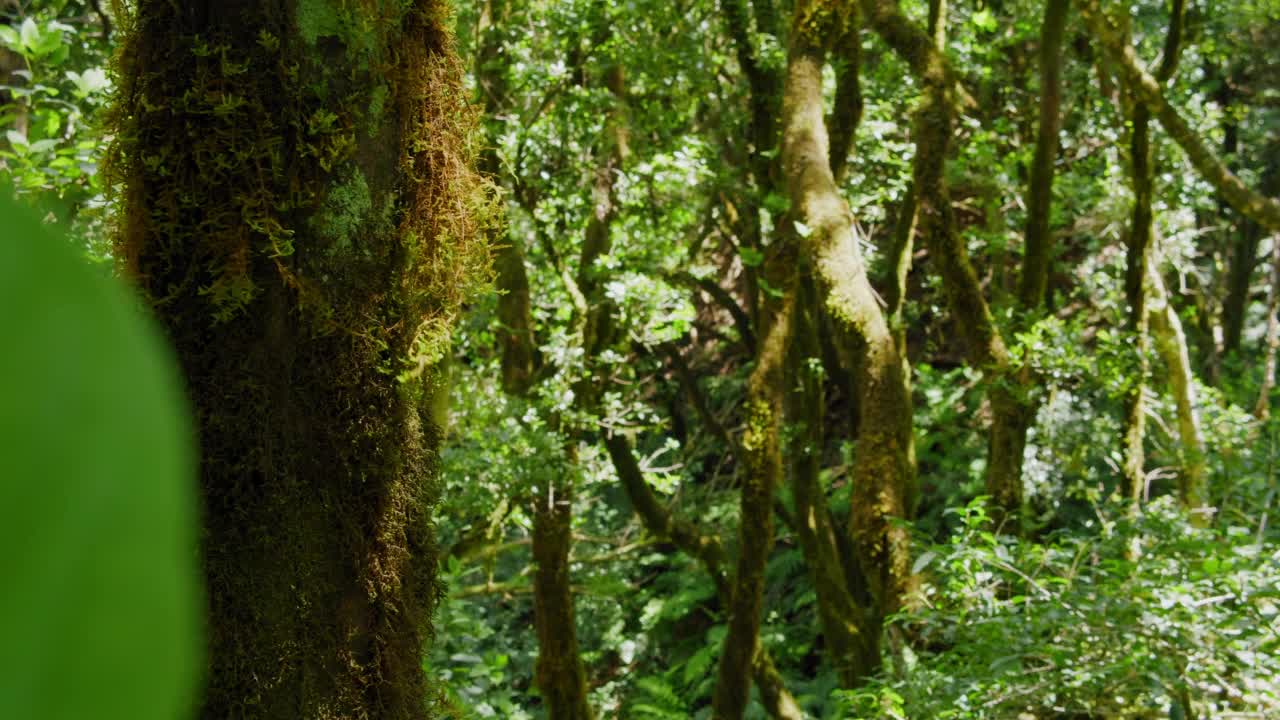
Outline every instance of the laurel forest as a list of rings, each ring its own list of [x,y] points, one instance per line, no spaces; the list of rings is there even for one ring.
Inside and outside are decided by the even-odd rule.
[[[1280,390],[1280,0],[355,0],[0,0],[0,319],[7,333],[0,359],[0,717],[31,720],[854,719],[1046,720],[1280,718]]]

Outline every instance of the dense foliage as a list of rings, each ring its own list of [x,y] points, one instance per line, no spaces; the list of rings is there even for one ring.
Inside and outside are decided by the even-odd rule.
[[[1274,0],[1104,2],[893,0],[457,0],[452,21],[484,135],[478,162],[501,196],[503,223],[487,223],[482,201],[463,209],[492,235],[494,290],[472,296],[457,324],[446,376],[451,389],[436,523],[446,595],[422,667],[444,690],[431,712],[465,718],[736,718],[734,693],[750,688],[747,718],[1280,718],[1280,532],[1276,518],[1280,436],[1275,379],[1280,322],[1280,3]],[[0,166],[22,198],[73,230],[91,261],[108,262],[120,202],[103,183],[101,110],[117,82],[105,69],[115,44],[112,8],[71,0],[0,1]],[[819,91],[806,102],[804,69],[817,57]],[[910,399],[898,413],[886,385]]]

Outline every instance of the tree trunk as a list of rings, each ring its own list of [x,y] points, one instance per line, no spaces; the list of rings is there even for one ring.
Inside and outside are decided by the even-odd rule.
[[[913,187],[919,207],[920,231],[941,276],[952,318],[964,339],[970,364],[988,375],[993,416],[1003,420],[992,425],[986,475],[987,490],[993,500],[993,514],[999,525],[1004,516],[1021,508],[1021,465],[1025,433],[1012,432],[1004,420],[1025,407],[1005,342],[997,328],[962,239],[957,232],[944,165],[950,149],[956,106],[956,82],[942,53],[929,35],[910,24],[892,0],[863,0],[873,27],[909,62],[925,89],[916,113],[916,154],[913,165]]]
[[[536,681],[550,720],[591,720],[594,716],[588,704],[585,669],[582,663],[576,633],[575,600],[571,585],[569,557],[572,546],[572,506],[575,483],[573,477],[558,477],[545,487],[534,488],[532,553],[536,568],[534,580],[535,625],[538,642],[538,655],[536,663]],[[576,472],[576,451],[571,447],[565,471]]]
[[[838,543],[819,479],[823,450],[825,444],[823,378],[818,337],[817,299],[810,282],[802,282],[797,290],[798,304],[793,316],[793,345],[786,374],[791,378],[787,400],[788,448],[795,513],[794,527],[817,598],[819,620],[827,653],[843,688],[852,689],[879,667],[881,620],[874,608],[862,608],[854,599],[847,582]]]
[[[1229,356],[1235,354],[1240,348],[1252,287],[1254,270],[1258,262],[1257,256],[1262,236],[1260,228],[1254,223],[1243,220],[1233,244],[1227,276],[1227,292],[1222,304],[1223,352]]]
[[[859,419],[855,447],[850,524],[861,567],[882,617],[900,609],[910,586],[910,541],[902,521],[910,518],[915,492],[915,463],[912,430],[912,405],[899,348],[869,282],[849,208],[835,184],[828,160],[828,138],[822,114],[822,68],[824,53],[820,38],[836,29],[826,24],[841,21],[857,23],[857,17],[842,17],[836,6],[823,0],[801,3],[795,8],[783,105],[783,165],[795,219],[804,225],[802,249],[817,281],[817,290],[832,325],[846,367],[856,368]]]
[[[889,274],[883,295],[886,307],[886,316],[898,346],[898,351],[904,363],[904,377],[910,378],[910,365],[907,353],[907,341],[904,314],[905,303],[908,287],[908,277],[911,269],[914,250],[914,240],[918,224],[918,197],[913,183],[909,183],[897,213],[892,244],[886,254],[886,264],[889,269]]]
[[[742,478],[738,555],[729,608],[728,630],[724,639],[713,700],[713,719],[718,720],[742,720],[748,703],[752,665],[759,645],[758,637],[762,613],[765,570],[774,539],[773,497],[782,475],[780,439],[785,378],[783,370],[791,338],[790,314],[794,311],[793,283],[787,282],[779,306],[761,311],[767,322],[762,329],[763,342],[756,359],[756,366],[749,379],[746,403],[746,428],[742,442],[744,468]]]
[[[1155,339],[1155,346],[1165,365],[1171,394],[1175,402],[1180,444],[1180,473],[1178,491],[1180,503],[1190,512],[1193,525],[1207,526],[1209,519],[1206,457],[1206,450],[1197,410],[1197,390],[1185,333],[1180,319],[1171,303],[1157,264],[1153,262],[1149,265],[1147,279],[1150,295],[1148,310],[1150,314],[1149,325]]]
[[[1135,340],[1135,370],[1132,382],[1124,399],[1125,417],[1123,444],[1124,451],[1122,472],[1123,494],[1135,509],[1140,505],[1145,493],[1145,396],[1149,371],[1149,354],[1150,342],[1148,328],[1146,277],[1147,268],[1151,261],[1152,231],[1152,214],[1151,205],[1154,181],[1150,166],[1152,161],[1149,140],[1149,113],[1144,103],[1134,102],[1131,120],[1131,181],[1133,186],[1134,204],[1126,251],[1126,269],[1125,292],[1129,313],[1127,328]]]
[[[421,658],[439,588],[430,512],[438,493],[434,472],[441,431],[431,400],[446,391],[435,367],[449,350],[449,329],[469,283],[488,260],[474,214],[463,210],[487,203],[468,151],[474,116],[465,104],[445,9],[437,0],[358,4],[232,0],[192,3],[139,0],[121,20],[123,42],[117,62],[120,91],[109,122],[116,138],[110,172],[123,193],[119,250],[177,348],[196,413],[202,450],[203,564],[209,597],[208,678],[200,715],[207,718],[425,718],[429,708]]]
[[[1060,108],[1062,95],[1061,60],[1065,24],[1070,0],[1048,0],[1042,25],[1040,55],[1040,97],[1038,131],[1027,196],[1028,213],[1025,231],[1025,248],[1019,288],[1019,297],[1023,310],[1037,315],[1044,304],[1053,249],[1053,239],[1050,226],[1054,173],[1062,121]]]
[[[1136,88],[1135,77],[1129,73],[1121,84],[1134,97],[1131,106],[1130,166],[1134,197],[1132,223],[1128,240],[1125,289],[1129,310],[1129,329],[1136,339],[1137,367],[1136,379],[1126,398],[1123,477],[1125,495],[1136,509],[1144,498],[1146,473],[1144,469],[1145,397],[1149,368],[1150,337],[1149,333],[1151,317],[1148,313],[1148,279],[1153,271],[1154,239],[1152,201],[1155,182],[1154,158],[1150,143],[1151,98]],[[1165,82],[1173,76],[1180,55],[1183,19],[1183,0],[1172,0],[1172,19],[1167,33],[1162,62],[1153,81]],[[1203,481],[1203,461],[1193,459],[1200,451],[1188,447],[1189,458],[1200,465],[1187,469],[1191,476],[1201,476],[1191,482],[1198,487]],[[1186,389],[1193,392],[1193,385]]]
[[[1277,349],[1280,345],[1280,235],[1271,237],[1271,267],[1269,279],[1267,316],[1267,325],[1264,350],[1265,356],[1262,382],[1252,414],[1261,421],[1267,421],[1270,415],[1271,395],[1275,387],[1277,366]]]
[[[495,241],[495,286],[499,290],[496,333],[500,352],[504,391],[511,395],[524,396],[529,389],[538,364],[537,344],[534,340],[530,288],[522,243],[506,234]],[[509,109],[506,66],[503,59],[501,34],[508,14],[508,6],[506,0],[491,0],[483,6],[477,30],[480,37],[474,73],[477,80],[479,100],[485,111],[487,141],[479,159],[480,170],[500,187],[504,179],[498,148],[503,127],[500,119]]]

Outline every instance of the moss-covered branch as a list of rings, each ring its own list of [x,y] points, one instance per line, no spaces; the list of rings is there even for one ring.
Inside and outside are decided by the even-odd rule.
[[[1081,0],[1082,15],[1110,58],[1115,62],[1134,94],[1149,107],[1171,138],[1182,148],[1188,159],[1204,179],[1213,186],[1232,208],[1272,232],[1280,232],[1280,202],[1252,190],[1219,159],[1165,96],[1161,81],[1151,75],[1138,59],[1134,49],[1117,27],[1102,11],[1098,0]]]
[[[841,34],[833,49],[834,65],[836,72],[836,89],[833,111],[828,121],[831,136],[830,145],[830,164],[832,173],[838,182],[844,178],[855,135],[863,114],[863,102],[861,86],[861,25],[857,4],[850,4]]]
[[[738,551],[729,611],[728,628],[722,648],[713,700],[713,716],[719,720],[740,720],[744,715],[749,700],[750,670],[757,653],[758,637],[762,616],[765,570],[774,540],[773,506],[774,494],[782,479],[781,434],[785,382],[784,367],[791,339],[790,315],[794,309],[792,282],[784,286],[784,297],[770,313],[770,322],[748,382],[746,404],[746,429],[741,443],[743,463]]]
[[[940,72],[948,84],[947,99],[956,104],[957,109],[976,107],[976,102],[968,92],[929,33],[910,20],[902,11],[897,0],[859,0],[865,24],[876,32],[892,50],[905,60],[915,75],[920,76],[927,72],[934,71]]]
[[[902,605],[910,580],[909,539],[900,521],[909,518],[914,490],[914,454],[911,428],[912,409],[899,350],[868,280],[851,212],[836,186],[828,160],[828,136],[822,113],[822,67],[825,51],[822,40],[834,24],[842,21],[840,4],[819,0],[796,5],[784,93],[782,162],[805,257],[813,273],[823,308],[831,321],[846,368],[856,368],[859,413],[850,522],[861,567],[870,585],[878,611],[888,615]]]

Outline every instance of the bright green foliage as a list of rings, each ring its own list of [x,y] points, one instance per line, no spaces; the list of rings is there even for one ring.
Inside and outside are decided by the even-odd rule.
[[[900,672],[858,691],[840,693],[846,718],[877,718],[888,704],[891,718],[997,718],[1062,714],[1109,717],[1223,717],[1235,712],[1247,717],[1271,717],[1280,711],[1280,688],[1273,682],[1280,671],[1280,562],[1275,531],[1263,525],[1261,517],[1212,531],[1192,528],[1169,501],[1154,503],[1137,523],[1125,517],[1123,507],[1102,507],[1086,533],[1059,531],[1036,543],[992,535],[979,503],[960,510],[961,528],[945,543],[920,554],[916,564],[930,579],[925,611],[900,620],[920,651],[909,655]]]
[[[454,598],[443,612],[459,625],[431,654],[433,668],[448,668],[458,702],[482,717],[537,717],[541,706],[532,688],[527,498],[559,473],[578,472],[573,573],[579,634],[597,709],[621,717],[704,717],[708,709],[726,611],[699,565],[666,544],[636,550],[645,535],[595,438],[576,445],[577,462],[569,462],[556,422],[632,436],[650,487],[675,515],[732,539],[739,460],[702,414],[666,353],[674,347],[688,362],[702,401],[736,441],[743,439],[743,387],[750,356],[724,306],[676,277],[710,278],[746,307],[743,274],[763,268],[780,233],[810,231],[789,221],[785,193],[755,185],[745,169],[756,157],[777,158],[778,148],[749,146],[747,88],[726,23],[726,3],[594,3],[571,0],[490,3],[461,3],[458,35],[479,51],[488,31],[502,48],[477,69],[478,94],[488,103],[486,73],[500,72],[503,110],[486,118],[509,196],[507,241],[521,244],[531,287],[533,333],[546,369],[532,396],[517,403],[500,390],[492,303],[480,303],[460,339],[443,536],[465,551],[451,563]],[[904,644],[886,653],[883,677],[860,695],[840,695],[824,657],[815,596],[793,531],[783,523],[770,561],[763,638],[802,709],[814,718],[875,717],[896,707],[904,717],[1016,717],[1014,706],[1050,712],[1054,705],[1025,647],[1017,663],[989,668],[1007,633],[1060,654],[1080,650],[1087,632],[1124,648],[1103,613],[1141,607],[1172,624],[1166,645],[1134,646],[1122,667],[1100,654],[1081,678],[1055,678],[1057,697],[1068,710],[1115,711],[1110,682],[1127,704],[1170,710],[1168,646],[1206,641],[1217,633],[1211,611],[1178,615],[1151,600],[1195,575],[1195,549],[1220,558],[1233,553],[1226,527],[1260,527],[1275,451],[1249,438],[1270,432],[1245,413],[1258,386],[1256,344],[1244,378],[1224,372],[1223,392],[1200,386],[1201,412],[1220,517],[1213,531],[1191,530],[1161,503],[1136,525],[1115,516],[1121,405],[1139,367],[1125,321],[1123,244],[1129,213],[1123,109],[1098,91],[1095,51],[1072,14],[1064,54],[1064,113],[1051,227],[1058,245],[1046,317],[1018,318],[1013,300],[1022,250],[1026,174],[1034,146],[1041,2],[999,4],[950,4],[948,54],[977,103],[961,118],[948,172],[958,223],[1011,354],[1027,363],[1040,409],[1024,458],[1031,538],[999,541],[966,509],[982,491],[990,408],[982,369],[966,367],[935,266],[917,243],[904,314],[913,378],[921,502],[915,530],[927,610],[899,622]],[[877,290],[910,177],[915,138],[908,121],[920,89],[908,66],[868,30],[862,37],[862,117],[842,189],[860,225]],[[603,385],[604,399],[595,413],[578,413],[572,399],[584,367],[565,278],[576,276],[583,229],[592,212],[594,156],[610,97],[595,79],[615,61],[626,68],[632,159],[619,179],[622,202],[610,253],[600,261],[624,336],[605,349],[591,382]],[[1221,290],[1227,232],[1216,229],[1217,200],[1166,139],[1158,136],[1161,260],[1197,357],[1211,352],[1212,328],[1197,321]],[[1182,60],[1184,69],[1225,64],[1275,7],[1237,2],[1198,20]],[[845,429],[852,401],[831,377],[821,482],[834,518],[848,517],[853,452]],[[785,70],[788,3],[746,2],[749,41],[762,68]],[[1173,492],[1178,449],[1172,402],[1161,395],[1148,406],[1165,420],[1147,433],[1152,498]],[[1223,111],[1211,102],[1217,81],[1188,71],[1169,91],[1210,138],[1222,133]],[[1257,96],[1235,105],[1242,148],[1271,148],[1279,126]],[[1169,16],[1160,2],[1139,6],[1134,31],[1144,58],[1153,58]],[[1074,577],[1071,587],[1046,580],[1051,599],[1015,587],[1019,572],[1033,578]],[[1203,660],[1221,671],[1244,667],[1232,648],[1213,649]],[[749,244],[742,217],[750,201],[759,205],[760,245]],[[1083,608],[1099,627],[1039,611],[1055,604]],[[1262,332],[1262,272],[1255,273],[1252,333]],[[492,657],[510,657],[501,683],[460,678],[487,677]],[[1217,708],[1206,685],[1192,693],[1195,713]],[[1071,571],[1069,553],[1081,547],[1100,561]],[[1141,561],[1125,562],[1127,542],[1146,537]],[[1215,605],[1223,621],[1245,622],[1237,604]],[[902,9],[923,26],[927,3],[907,0]],[[777,285],[760,276],[756,299],[777,296]],[[1240,164],[1259,172],[1266,154],[1254,149]],[[496,8],[502,13],[485,32],[480,15]],[[979,620],[938,640],[962,616]],[[1001,558],[1008,569],[993,571],[977,560]],[[827,101],[834,104],[834,74],[828,73]],[[1215,589],[1197,586],[1194,598],[1213,597]],[[468,539],[489,532],[476,552]],[[777,504],[794,511],[787,489]]]
[[[55,206],[59,218],[68,222],[76,239],[84,244],[91,257],[101,260],[109,256],[103,188],[98,167],[107,141],[98,126],[98,115],[114,85],[105,68],[109,45],[107,15],[96,15],[95,3],[84,0],[41,0],[23,3],[24,13],[0,2],[0,26],[0,99],[9,99],[0,103],[0,168],[23,196],[40,196],[44,204]]]
[[[176,367],[157,330],[141,314],[135,299],[117,283],[88,268],[65,241],[6,198],[0,198],[0,311],[6,345],[0,359],[0,455],[4,459],[0,489],[0,578],[0,634],[5,640],[4,662],[0,664],[0,717],[52,720],[174,720],[190,710],[200,668],[200,595],[197,577],[194,442]]]

